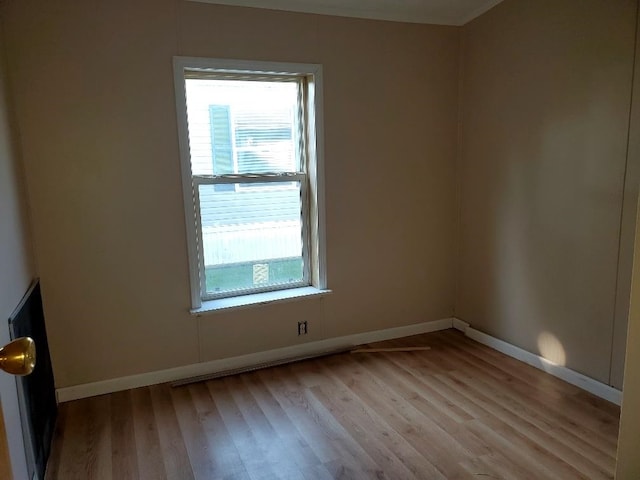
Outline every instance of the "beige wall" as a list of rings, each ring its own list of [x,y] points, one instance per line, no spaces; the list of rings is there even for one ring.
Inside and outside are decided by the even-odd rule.
[[[21,170],[18,161],[18,152],[15,140],[17,135],[15,129],[10,123],[10,97],[7,91],[7,78],[5,64],[5,47],[3,35],[2,20],[0,15],[0,320],[0,347],[10,342],[7,320],[14,310],[29,287],[34,271],[31,261],[29,233],[28,232]],[[5,424],[14,479],[27,478],[26,463],[19,414],[15,377],[0,371],[0,402]]]
[[[456,220],[454,187],[459,31],[455,28],[371,21],[218,6],[171,0],[146,0],[101,2],[14,0],[8,4],[9,57],[23,150],[57,387],[62,387],[343,335],[449,317],[453,311],[453,250]],[[329,286],[335,293],[323,300],[308,300],[195,318],[190,316],[187,260],[171,63],[172,55],[181,55],[317,63],[324,66],[327,252]],[[296,337],[297,320],[310,320],[308,337]]]
[[[618,252],[632,72],[636,8],[634,0],[507,0],[463,28],[461,144],[459,164],[460,214],[460,245],[456,315],[479,329],[607,383],[610,379],[612,353],[616,353],[613,371],[621,372],[624,347],[624,327],[613,342]]]

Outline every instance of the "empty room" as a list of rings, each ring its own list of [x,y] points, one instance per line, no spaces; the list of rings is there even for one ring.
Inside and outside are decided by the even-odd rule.
[[[640,165],[640,82],[638,0],[1,0],[0,11],[0,316],[8,320],[0,335],[0,478],[9,480],[210,479],[640,479],[640,264],[636,231]]]

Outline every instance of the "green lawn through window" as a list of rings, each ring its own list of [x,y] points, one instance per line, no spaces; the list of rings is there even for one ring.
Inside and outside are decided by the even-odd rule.
[[[263,286],[279,285],[290,283],[297,283],[303,280],[303,263],[302,258],[295,258],[277,259],[257,262],[245,263],[240,263],[205,267],[206,285],[206,289],[207,293],[222,293],[226,291],[238,290]],[[254,284],[254,264],[264,264],[268,265],[268,273],[267,278],[263,278],[260,282]]]

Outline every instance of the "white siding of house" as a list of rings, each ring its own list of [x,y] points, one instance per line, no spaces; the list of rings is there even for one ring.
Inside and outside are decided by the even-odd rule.
[[[295,188],[268,188],[241,186],[236,186],[237,191],[215,191],[214,186],[208,185],[200,188],[201,219],[203,227],[226,225],[235,225],[241,223],[253,223],[300,220],[301,212],[299,190]]]
[[[300,256],[302,252],[300,195],[298,188],[271,188],[236,186],[238,191],[216,191],[213,185],[201,186],[200,193],[204,262],[206,266]]]

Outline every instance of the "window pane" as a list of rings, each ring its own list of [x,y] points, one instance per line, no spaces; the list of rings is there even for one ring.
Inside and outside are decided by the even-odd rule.
[[[203,252],[206,282],[205,291],[207,295],[250,289],[301,284],[305,278],[302,251],[301,195],[299,182],[277,182],[273,183],[250,183],[225,185],[229,190],[219,191],[220,185],[200,185],[199,190],[202,226]]]
[[[298,102],[299,83],[294,82],[199,79],[187,78],[186,83],[188,124],[192,171],[194,175],[217,175],[235,173],[294,172],[300,170],[300,124]]]

